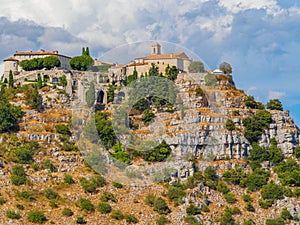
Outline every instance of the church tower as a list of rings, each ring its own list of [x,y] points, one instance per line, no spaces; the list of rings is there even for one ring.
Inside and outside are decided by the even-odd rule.
[[[161,54],[161,47],[159,43],[158,42],[154,42],[152,45],[152,50],[151,54],[155,54],[156,55]]]

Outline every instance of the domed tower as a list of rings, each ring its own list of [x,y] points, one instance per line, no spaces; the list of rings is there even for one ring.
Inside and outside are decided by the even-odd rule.
[[[155,55],[161,54],[161,47],[159,43],[158,42],[154,42],[152,45],[152,50],[151,54],[157,54]]]

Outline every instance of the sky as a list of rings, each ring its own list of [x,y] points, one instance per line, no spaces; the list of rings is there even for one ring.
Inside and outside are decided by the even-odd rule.
[[[137,42],[157,40],[164,43],[170,43],[192,52],[204,61],[208,69],[214,69],[225,60],[233,66],[233,76],[237,87],[243,90],[265,104],[269,99],[279,98],[285,109],[289,110],[296,123],[300,126],[300,95],[299,91],[300,79],[300,31],[299,27],[300,15],[300,2],[296,0],[175,0],[145,0],[141,1],[131,0],[45,0],[41,1],[37,0],[0,0],[0,60],[13,55],[15,51],[57,50],[63,54],[71,56],[80,55],[83,46],[88,46],[93,57],[101,59],[114,49]],[[0,64],[0,72],[4,70],[2,60]],[[166,46],[162,46],[162,50],[168,50]]]

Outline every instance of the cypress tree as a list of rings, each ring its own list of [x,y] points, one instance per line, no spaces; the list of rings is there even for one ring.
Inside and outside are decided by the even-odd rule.
[[[82,56],[86,55],[86,51],[84,47],[82,47]]]
[[[40,74],[38,74],[38,81],[37,82],[38,88],[42,88],[43,84],[42,79]]]
[[[89,47],[86,47],[85,54],[85,55],[90,56]]]
[[[13,77],[12,70],[10,70],[9,75],[9,82],[8,80],[9,87],[13,87],[14,83]]]

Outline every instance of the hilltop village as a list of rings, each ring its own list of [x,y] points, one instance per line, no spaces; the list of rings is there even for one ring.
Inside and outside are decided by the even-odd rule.
[[[17,52],[4,60],[5,69],[1,78],[0,107],[0,224],[146,224],[222,225],[283,224],[299,224],[300,210],[300,163],[300,132],[288,110],[284,110],[279,99],[271,99],[265,105],[235,87],[233,69],[229,63],[221,63],[216,70],[207,70],[202,62],[193,60],[184,52],[163,53],[161,45],[155,41],[149,48],[149,55],[136,57],[126,64],[116,64],[91,58],[89,48],[83,48],[81,56],[70,57],[55,51],[37,51]]]

